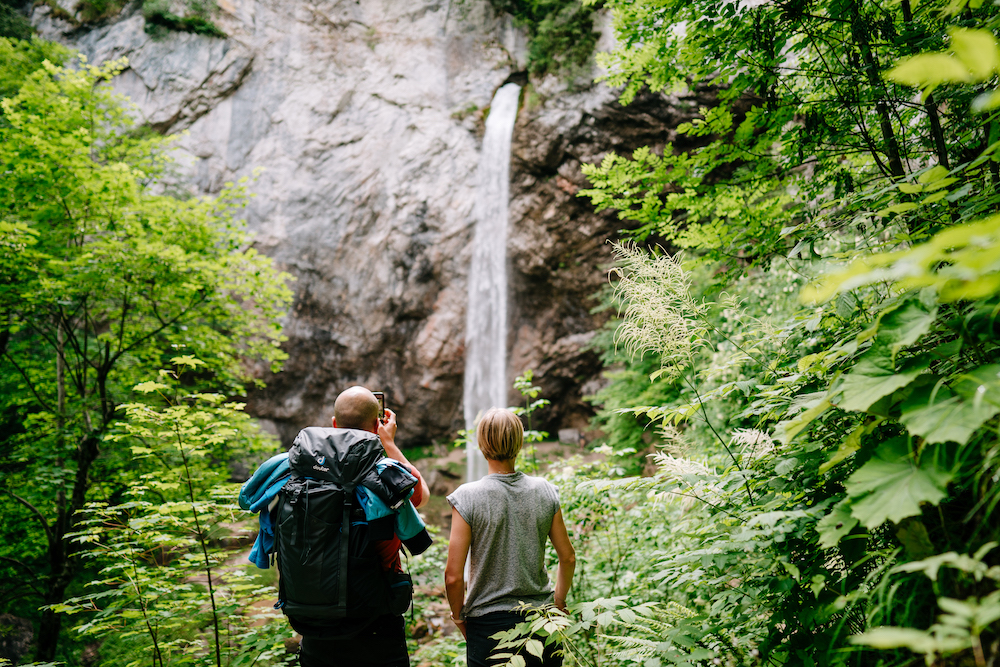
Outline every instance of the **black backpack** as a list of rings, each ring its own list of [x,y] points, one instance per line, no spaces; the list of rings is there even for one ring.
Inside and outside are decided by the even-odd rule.
[[[360,430],[310,427],[300,432],[289,451],[290,479],[279,494],[274,516],[276,561],[279,574],[279,606],[287,616],[293,628],[302,635],[329,638],[350,636],[379,616],[404,613],[409,605],[412,593],[412,584],[407,574],[384,572],[372,542],[393,538],[394,516],[368,521],[355,496],[355,488],[363,485],[373,490],[390,508],[404,502],[415,482],[399,487],[389,471],[383,478],[377,474],[375,463],[384,456],[378,435]]]

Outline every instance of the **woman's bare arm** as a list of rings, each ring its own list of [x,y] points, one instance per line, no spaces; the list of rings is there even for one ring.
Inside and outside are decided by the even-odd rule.
[[[576,562],[575,551],[570,541],[563,518],[561,509],[555,514],[548,536],[554,547],[558,558],[558,563],[554,596],[554,602],[561,611],[566,612],[566,597],[571,587]]]
[[[460,616],[464,602],[465,592],[464,569],[470,548],[472,536],[471,528],[456,509],[452,508],[452,520],[445,574],[445,583],[447,599],[451,609],[452,618],[462,634],[466,636],[466,627]]]

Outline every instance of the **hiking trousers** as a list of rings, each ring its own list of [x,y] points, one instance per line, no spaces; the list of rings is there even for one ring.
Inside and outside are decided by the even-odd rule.
[[[299,658],[300,667],[410,667],[405,638],[405,621],[401,615],[387,615],[377,619],[367,628],[352,639],[323,639],[311,637],[303,637],[300,647]]]
[[[489,613],[482,616],[466,618],[467,646],[467,667],[495,667],[496,661],[490,662],[489,659],[499,642],[490,637],[498,632],[508,630],[524,620],[523,616],[514,612],[500,612]],[[526,667],[561,667],[563,660],[562,655],[555,655],[556,645],[546,646],[542,660],[524,651],[519,654],[525,659]]]

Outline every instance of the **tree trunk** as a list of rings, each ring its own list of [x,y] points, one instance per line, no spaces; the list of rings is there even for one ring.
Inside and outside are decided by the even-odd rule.
[[[939,164],[947,169],[950,169],[946,143],[944,137],[937,105],[932,94],[928,94],[924,106],[928,116],[931,134]],[[904,23],[913,26],[913,18],[910,0],[902,0],[901,5]],[[909,51],[916,52],[915,47]]]
[[[35,659],[38,662],[51,662],[55,660],[61,626],[62,616],[49,609],[43,609],[39,629]],[[52,580],[47,587],[44,604],[48,605],[60,603],[65,599],[65,592],[69,582],[68,579],[64,582]]]
[[[901,159],[900,145],[893,129],[886,99],[887,93],[880,78],[880,69],[871,48],[868,31],[856,2],[852,7],[851,18],[851,28],[852,36],[861,54],[864,70],[873,94],[877,96],[875,105],[886,154],[891,175],[896,178],[904,177],[905,173]]]
[[[52,535],[48,549],[50,573],[45,585],[45,606],[64,602],[66,591],[76,574],[76,563],[74,558],[81,548],[65,540],[67,535],[75,529],[75,514],[84,507],[89,486],[89,469],[99,454],[100,431],[90,433],[79,443],[76,454],[77,467],[72,492],[68,501],[59,504],[57,520],[52,527]],[[36,652],[36,661],[49,662],[54,660],[58,644],[62,616],[47,608],[42,614]]]

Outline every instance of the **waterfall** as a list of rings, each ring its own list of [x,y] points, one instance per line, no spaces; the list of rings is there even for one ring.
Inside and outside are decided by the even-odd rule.
[[[509,83],[500,88],[494,96],[486,122],[482,148],[477,174],[477,186],[474,210],[475,227],[469,276],[466,336],[466,357],[463,400],[465,426],[471,432],[475,427],[476,417],[491,407],[507,407],[506,349],[507,331],[507,282],[506,257],[509,193],[510,144],[519,101],[520,85]],[[479,479],[487,474],[487,464],[474,439],[470,438],[467,447],[467,482]]]

